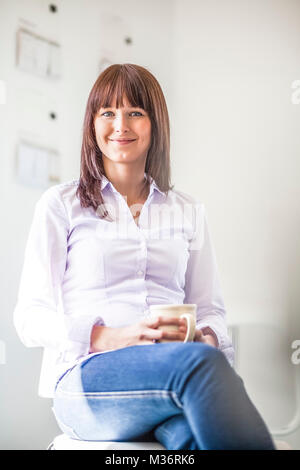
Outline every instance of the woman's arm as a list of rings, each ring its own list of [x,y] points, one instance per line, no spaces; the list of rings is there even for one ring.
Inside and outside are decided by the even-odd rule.
[[[19,336],[24,345],[30,347],[44,347],[63,351],[72,346],[75,356],[88,353],[90,336],[92,328],[95,323],[101,324],[101,317],[81,315],[75,318],[71,315],[66,317],[63,311],[61,299],[61,286],[66,266],[67,254],[67,240],[69,229],[69,222],[66,210],[60,194],[55,186],[44,193],[36,205],[27,243],[17,302],[14,312],[14,323]]]
[[[232,345],[228,335],[226,321],[226,315],[220,283],[215,253],[209,231],[205,212],[205,208],[203,204],[196,204],[195,208],[194,229],[194,234],[190,242],[189,250],[190,254],[187,267],[185,279],[185,303],[193,303],[197,305],[197,330],[201,330],[196,336],[196,340],[203,340],[221,349],[227,349],[227,357],[232,363],[233,353]]]

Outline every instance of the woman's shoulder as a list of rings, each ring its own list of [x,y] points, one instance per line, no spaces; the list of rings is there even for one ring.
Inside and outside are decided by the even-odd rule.
[[[63,199],[74,196],[76,192],[78,187],[79,181],[78,179],[74,179],[68,181],[62,182],[51,186],[45,190],[42,194],[40,199],[42,200],[49,201],[56,199]]]
[[[170,192],[170,196],[171,196],[174,203],[185,205],[189,204],[196,205],[204,206],[204,204],[201,200],[201,199],[197,197],[183,191],[176,189],[173,188]]]
[[[45,190],[40,196],[35,205],[43,211],[59,211],[59,213],[66,215],[68,211],[68,208],[72,207],[76,203],[78,199],[76,193],[78,187],[79,181],[74,179],[56,184],[51,186]]]

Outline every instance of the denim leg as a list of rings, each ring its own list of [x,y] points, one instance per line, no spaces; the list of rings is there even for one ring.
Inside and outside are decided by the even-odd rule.
[[[169,348],[157,348],[154,344],[145,346],[134,346],[93,356],[75,367],[62,377],[56,388],[53,404],[53,410],[59,425],[63,431],[73,438],[85,440],[120,441],[147,441],[155,440],[153,433],[154,428],[171,416],[182,413],[182,407],[174,391],[170,390],[166,384],[171,370],[166,353]]]
[[[184,350],[181,355],[182,373],[175,378],[176,382],[172,386],[177,390],[192,432],[200,449],[232,450],[275,450],[273,441],[262,418],[251,401],[245,389],[243,381],[229,364],[223,353],[217,349],[204,344],[198,351],[191,342],[191,351]]]
[[[119,441],[136,440],[156,429],[157,438],[168,448],[180,448],[187,445],[199,449],[274,449],[273,442],[263,421],[247,394],[241,379],[230,366],[222,352],[202,343],[174,343],[134,346],[94,356],[74,368],[62,378],[57,387],[54,399],[54,408],[57,416],[79,438],[89,440],[114,440]]]
[[[155,439],[161,443],[166,449],[171,450],[200,450],[200,449],[192,433],[188,422],[184,414],[182,413],[169,418],[164,422],[160,424],[156,427],[154,431],[154,435]]]

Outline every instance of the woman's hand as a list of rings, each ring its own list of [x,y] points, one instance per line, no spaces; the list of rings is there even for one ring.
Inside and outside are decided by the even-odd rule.
[[[202,342],[209,345],[216,347],[218,347],[217,342],[215,338],[212,334],[204,334],[202,330],[201,329],[197,329],[195,333],[194,340],[196,342]]]
[[[194,338],[194,342],[200,342],[211,345],[211,346],[218,347],[218,343],[215,336],[214,335],[209,327],[206,327],[203,332],[201,329],[196,329]],[[186,335],[187,329],[186,322],[187,321],[183,320],[183,324],[180,327],[180,331],[185,335]]]
[[[153,344],[161,339],[166,339],[172,341],[183,341],[185,337],[186,332],[185,320],[177,318],[172,318],[158,317],[156,318],[149,318],[129,326],[114,328],[102,326],[94,326],[92,331],[91,338],[90,352],[96,352],[119,349],[134,345],[148,345]],[[158,329],[158,327],[165,325],[176,325],[179,327],[178,331],[167,332]]]

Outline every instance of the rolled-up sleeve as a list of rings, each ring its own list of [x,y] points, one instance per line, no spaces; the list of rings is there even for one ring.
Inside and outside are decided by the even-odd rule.
[[[194,222],[194,230],[192,239],[189,242],[189,256],[185,279],[185,303],[197,304],[197,329],[201,329],[205,333],[210,330],[214,335],[218,342],[218,348],[223,351],[230,364],[233,365],[234,357],[234,351],[228,333],[226,321],[226,313],[220,283],[218,270],[215,253],[210,234],[206,217],[205,206],[201,203],[195,203]]]
[[[94,324],[104,324],[100,316],[88,315],[64,316],[61,288],[67,260],[69,224],[67,212],[64,204],[58,191],[53,187],[44,192],[36,204],[27,242],[16,307],[14,311],[14,325],[23,344],[28,347],[41,347],[58,350],[67,353],[72,351],[72,357],[79,357],[89,353],[91,331]]]

